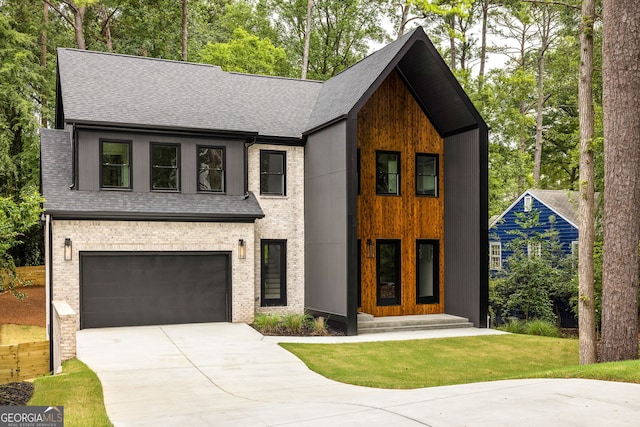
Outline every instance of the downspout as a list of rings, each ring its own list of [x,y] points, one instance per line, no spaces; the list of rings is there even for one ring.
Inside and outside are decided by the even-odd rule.
[[[50,371],[53,372],[54,366],[53,317],[53,307],[52,303],[53,299],[53,270],[52,263],[53,265],[52,248],[52,223],[50,215],[45,215],[45,244],[46,264],[47,268],[46,273],[46,282],[48,297],[47,305],[48,315],[48,326],[47,330],[49,342],[50,358]]]
[[[248,149],[256,143],[256,136],[247,137],[245,144],[244,145],[244,150],[243,154],[244,160],[244,195],[245,199],[248,198],[249,191],[248,178],[249,180],[248,163]]]
[[[73,190],[76,185],[77,163],[77,146],[76,148],[77,140],[77,129],[74,123],[72,133],[71,149],[72,157],[72,181],[70,185],[69,184],[69,189]]]

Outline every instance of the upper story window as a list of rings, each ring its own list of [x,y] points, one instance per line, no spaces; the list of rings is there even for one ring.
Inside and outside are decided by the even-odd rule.
[[[376,193],[380,195],[400,195],[400,153],[396,152],[386,152],[378,151],[376,154]]]
[[[269,195],[276,195],[283,196],[287,193],[285,191],[286,177],[286,153],[283,151],[276,151],[260,150],[260,194]]]
[[[165,144],[153,143],[151,146],[151,163],[152,167],[151,174],[151,186],[152,190],[158,190],[179,191],[180,187],[180,149],[179,145],[173,144]]]
[[[225,152],[224,148],[220,147],[199,146],[197,149],[198,157],[198,191],[221,192],[225,192]]]
[[[100,141],[101,171],[100,184],[101,188],[127,189],[131,189],[131,142],[126,142]]]
[[[416,154],[416,195],[430,196],[437,197],[438,195],[438,156],[431,154]]]
[[[527,196],[524,197],[524,212],[528,212],[532,210],[533,200],[532,196],[527,195]]]

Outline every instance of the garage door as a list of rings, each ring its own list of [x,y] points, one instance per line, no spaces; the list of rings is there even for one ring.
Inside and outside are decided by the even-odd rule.
[[[230,321],[230,253],[212,252],[117,252],[80,252],[81,285],[81,328],[87,328],[226,321]]]

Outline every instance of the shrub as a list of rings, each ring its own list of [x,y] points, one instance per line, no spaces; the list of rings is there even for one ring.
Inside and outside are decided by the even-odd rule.
[[[535,319],[525,323],[525,334],[552,337],[559,337],[559,330],[557,326],[553,323],[548,321],[537,319]]]
[[[324,317],[316,317],[312,322],[312,335],[325,336],[329,334],[329,332]]]
[[[256,314],[253,325],[258,331],[264,334],[275,334],[280,328],[280,316],[272,314]]]
[[[307,326],[310,322],[311,318],[308,314],[287,314],[282,319],[282,324],[288,333],[296,335],[298,334],[302,334]]]

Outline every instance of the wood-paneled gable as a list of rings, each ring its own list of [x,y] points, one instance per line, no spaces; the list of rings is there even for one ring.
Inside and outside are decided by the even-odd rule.
[[[378,316],[443,313],[444,303],[444,204],[445,190],[444,183],[443,140],[409,91],[398,73],[393,71],[358,113],[357,133],[360,167],[360,193],[358,197],[358,238],[361,245],[361,311]],[[367,239],[375,243],[377,239],[401,239],[401,305],[376,306],[376,259],[368,257]],[[416,304],[416,243],[417,239],[434,239],[439,241],[439,304]],[[400,153],[400,195],[376,195],[376,151],[395,151]],[[416,196],[416,153],[438,154],[438,197]]]

